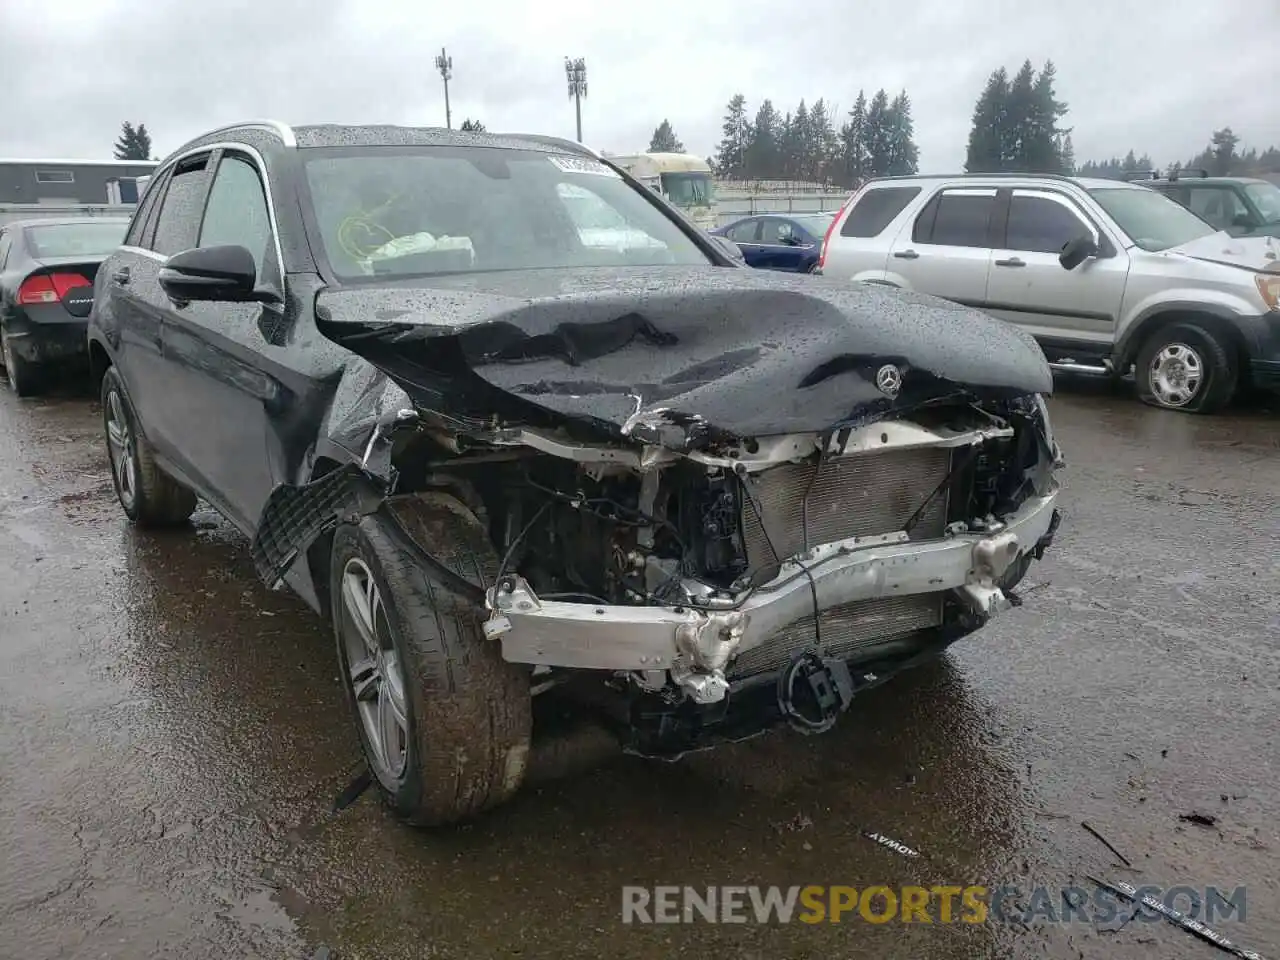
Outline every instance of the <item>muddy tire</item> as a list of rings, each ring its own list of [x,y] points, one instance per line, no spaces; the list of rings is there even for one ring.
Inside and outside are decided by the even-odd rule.
[[[1193,323],[1179,323],[1160,328],[1141,346],[1135,361],[1135,375],[1139,397],[1143,402],[1162,408],[1202,414],[1213,413],[1228,404],[1235,394],[1239,377],[1239,370],[1234,354],[1209,331]]]
[[[165,473],[155,461],[150,447],[138,426],[136,415],[129,403],[114,367],[108,367],[102,380],[101,399],[109,461],[116,495],[127,517],[140,527],[162,527],[179,525],[186,522],[196,507],[197,499],[194,493]]]
[[[38,394],[43,382],[43,371],[40,365],[32,363],[18,356],[12,348],[7,330],[0,328],[0,352],[11,389],[20,398],[30,397]]]
[[[331,555],[330,596],[340,670],[368,765],[386,802],[401,817],[420,826],[435,826],[464,820],[506,801],[520,786],[526,769],[531,733],[531,697],[528,670],[502,660],[499,643],[483,636],[484,610],[438,572],[426,569],[397,544],[405,533],[452,574],[479,587],[493,582],[500,564],[482,524],[466,506],[447,494],[425,493],[395,500],[395,505],[336,529]]]

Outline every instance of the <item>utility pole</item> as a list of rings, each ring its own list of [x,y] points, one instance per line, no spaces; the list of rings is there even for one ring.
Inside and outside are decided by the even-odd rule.
[[[449,97],[449,81],[452,75],[452,59],[448,56],[443,46],[441,52],[435,59],[435,65],[443,78],[446,116],[446,127],[451,130],[451,115]]]
[[[566,57],[565,66],[569,96],[573,98],[575,102],[577,141],[582,143],[581,98],[587,96],[587,86],[585,60],[581,57],[573,59]]]

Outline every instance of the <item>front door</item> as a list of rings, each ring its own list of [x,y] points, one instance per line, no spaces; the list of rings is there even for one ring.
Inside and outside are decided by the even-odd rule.
[[[1019,188],[1011,191],[1007,220],[1000,243],[991,253],[986,311],[1021,326],[1038,338],[1094,341],[1108,345],[1113,339],[1127,279],[1128,255],[1093,223],[1071,198],[1057,191]],[[1057,259],[1062,247],[1069,241],[1083,235],[1093,236],[1101,252],[1068,272]]]

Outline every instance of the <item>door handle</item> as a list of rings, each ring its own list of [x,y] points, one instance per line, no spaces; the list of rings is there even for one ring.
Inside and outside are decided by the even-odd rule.
[[[995,266],[1010,267],[1022,267],[1026,265],[1024,261],[1016,256],[1011,258],[1003,259],[999,259],[995,261]]]
[[[908,249],[901,251],[897,251],[892,254],[895,258],[911,260],[918,259],[920,255],[912,249]]]
[[[130,281],[131,276],[129,269],[126,267],[118,269],[112,273],[111,278],[113,282],[119,285],[127,285]]]

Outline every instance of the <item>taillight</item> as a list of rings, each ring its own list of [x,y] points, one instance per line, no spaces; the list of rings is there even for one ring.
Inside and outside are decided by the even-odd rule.
[[[840,222],[849,201],[847,199],[830,223],[822,241],[818,263],[818,269],[820,270],[824,268],[830,237]]]
[[[93,285],[84,276],[74,273],[53,273],[32,276],[22,283],[18,291],[17,300],[18,305],[29,305],[60,302],[71,289]]]

